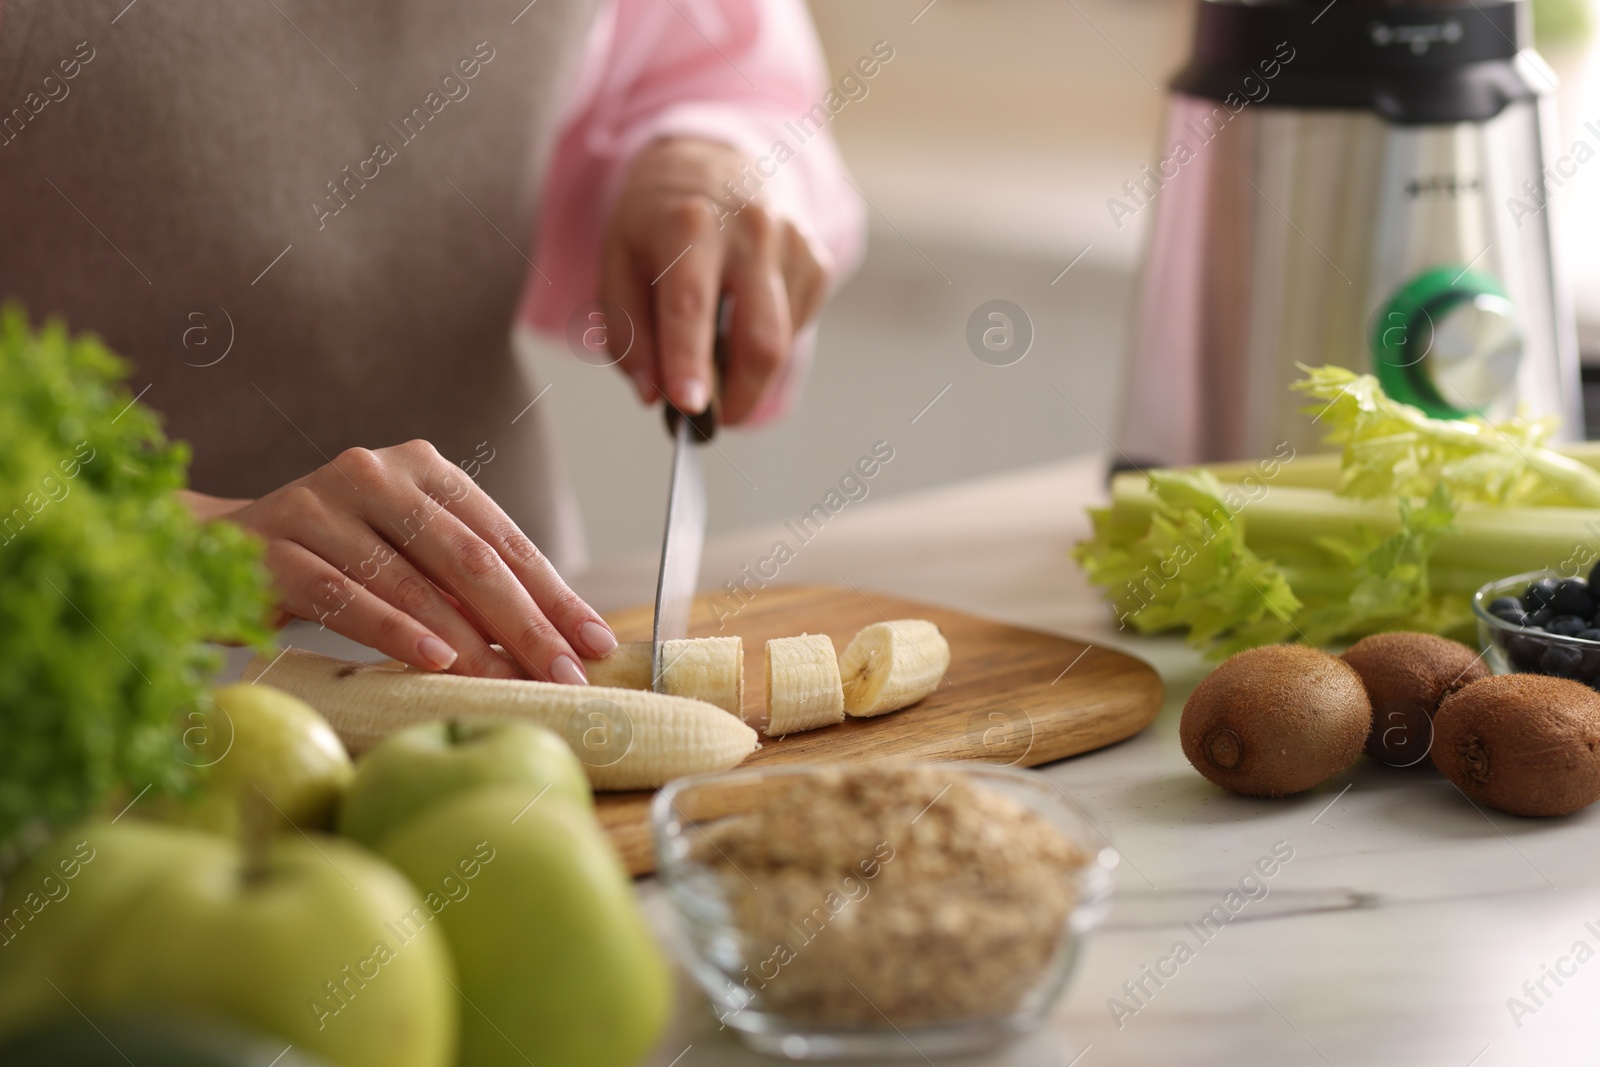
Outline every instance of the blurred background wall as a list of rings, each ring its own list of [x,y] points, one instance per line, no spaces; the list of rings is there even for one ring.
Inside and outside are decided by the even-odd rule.
[[[895,56],[833,125],[871,216],[867,258],[823,315],[809,387],[793,417],[755,433],[725,433],[708,463],[712,531],[796,516],[818,501],[875,441],[888,441],[896,455],[869,487],[876,498],[1096,450],[1108,450],[1120,398],[1120,369],[1147,212],[1115,225],[1105,203],[1157,153],[1166,81],[1185,59],[1193,0],[811,0],[834,81],[882,39]],[[529,355],[545,382],[566,463],[581,502],[594,560],[657,548],[669,452],[658,411],[642,412],[614,370],[589,368],[560,348],[529,346]],[[1586,353],[1600,360],[1600,168],[1597,163],[1560,190],[1555,211],[1579,293]],[[1600,52],[1571,40],[1545,49],[1563,77],[1561,149],[1600,120]],[[1026,358],[1005,368],[977,360],[965,341],[969,315],[992,298],[1021,306],[1035,334]],[[620,439],[619,446],[585,446],[601,434]]]

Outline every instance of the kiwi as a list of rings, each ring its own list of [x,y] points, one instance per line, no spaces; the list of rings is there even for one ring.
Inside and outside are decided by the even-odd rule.
[[[1313,787],[1350,766],[1360,754],[1371,725],[1372,711],[1364,686],[1354,669],[1333,655],[1302,645],[1270,645],[1247,650],[1229,658],[1200,683],[1186,702],[1179,727],[1183,753],[1203,776],[1231,791],[1252,796],[1284,796]]]
[[[1367,636],[1348,649],[1342,657],[1361,677],[1372,705],[1373,725],[1365,749],[1372,758],[1391,766],[1408,767],[1425,763],[1432,743],[1432,720],[1442,699],[1471,683],[1489,676],[1490,672],[1480,655],[1464,644],[1431,634],[1411,632],[1390,632]]]
[[[1573,813],[1600,798],[1600,694],[1574,680],[1531,674],[1492,676],[1473,683],[1446,698],[1435,715],[1432,757],[1435,766],[1470,798],[1511,814],[1527,816],[1553,816]]]

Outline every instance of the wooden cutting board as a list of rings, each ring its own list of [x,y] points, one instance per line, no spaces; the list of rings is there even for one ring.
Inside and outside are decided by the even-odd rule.
[[[726,615],[732,601],[725,595],[714,598],[723,608],[723,628],[716,626],[711,597],[698,598],[691,615],[690,636],[735,635],[743,638],[746,658],[746,719],[765,706],[765,641],[805,633],[828,633],[840,653],[858,630],[872,623],[897,618],[926,618],[938,624],[951,645],[951,664],[941,689],[913,707],[876,718],[849,720],[834,726],[777,739],[762,738],[763,745],[744,765],[813,762],[861,762],[887,757],[935,761],[975,760],[1029,767],[1097,749],[1134,735],[1154,720],[1164,700],[1161,680],[1148,664],[1118,651],[875,592],[828,586],[770,586],[756,592],[736,614]],[[647,820],[652,791],[600,794],[596,804],[602,822],[634,875],[655,869]],[[621,641],[649,640],[653,608],[645,605],[606,615]]]

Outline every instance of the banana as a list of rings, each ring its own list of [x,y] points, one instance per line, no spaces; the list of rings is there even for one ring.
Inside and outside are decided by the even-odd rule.
[[[845,711],[851,716],[866,717],[884,714],[913,704],[936,691],[950,663],[949,645],[936,625],[926,620],[904,619],[870,625],[856,634],[841,657],[839,667],[842,678]]]
[[[741,716],[744,682],[742,638],[737,637],[707,637],[663,642],[663,673],[666,694],[700,700],[717,706],[737,717]],[[651,643],[647,642],[622,643],[602,660],[584,660],[584,669],[592,686],[645,690],[652,689]]]
[[[767,710],[763,731],[770,737],[814,729],[843,721],[845,716],[843,691],[833,643],[826,634],[770,639],[766,645]]]
[[[760,746],[756,731],[712,704],[687,698],[626,689],[457,676],[341,660],[291,649],[274,660],[258,656],[245,668],[244,681],[261,679],[308,702],[330,722],[352,755],[359,755],[389,733],[416,723],[446,718],[463,720],[516,719],[543,725],[562,735],[582,762],[596,790],[652,789],[682,775],[733,767]]]

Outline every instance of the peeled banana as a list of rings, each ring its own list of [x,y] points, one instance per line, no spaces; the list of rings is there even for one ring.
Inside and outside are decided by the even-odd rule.
[[[666,694],[700,700],[717,706],[737,717],[741,715],[744,681],[742,639],[736,636],[671,640],[663,643],[663,674]],[[603,659],[584,661],[584,668],[591,686],[645,690],[652,689],[652,645],[648,642],[622,643]]]
[[[833,643],[827,635],[802,635],[769,640],[766,645],[767,712],[763,730],[768,736],[780,736],[838,723],[845,717],[843,688]]]
[[[934,623],[919,619],[904,619],[873,624],[857,633],[845,650],[839,662],[846,714],[858,717],[876,716],[909,706],[934,692],[941,682],[950,662],[949,644]]]
[[[359,755],[389,733],[415,723],[443,719],[521,719],[559,732],[579,757],[595,790],[651,789],[683,775],[733,767],[760,746],[754,730],[724,710],[699,700],[627,689],[447,675],[336,659],[300,650],[288,650],[274,660],[258,656],[245,668],[244,681],[253,681],[269,671],[266,683],[304,699],[328,720],[353,755]]]

